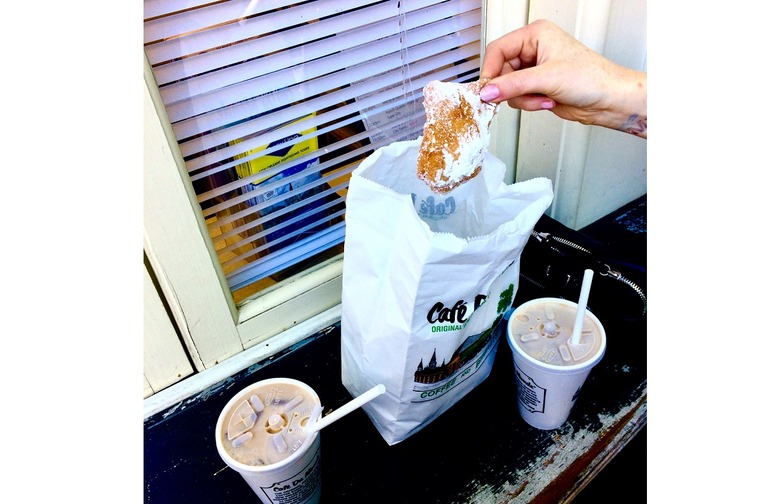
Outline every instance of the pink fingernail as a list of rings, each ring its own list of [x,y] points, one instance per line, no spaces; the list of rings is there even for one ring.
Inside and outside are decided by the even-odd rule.
[[[490,84],[485,85],[480,91],[480,98],[484,101],[488,102],[495,99],[499,97],[500,91],[496,85]]]
[[[541,109],[546,109],[548,110],[554,108],[555,104],[556,103],[552,100],[545,100],[540,104]]]

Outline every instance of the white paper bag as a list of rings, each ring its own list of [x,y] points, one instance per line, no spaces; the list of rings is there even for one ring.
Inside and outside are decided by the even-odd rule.
[[[388,391],[363,407],[387,443],[393,445],[415,433],[448,409],[489,375],[500,335],[496,328],[515,297],[519,274],[520,254],[535,224],[553,200],[551,181],[541,178],[507,186],[503,181],[506,166],[489,153],[478,176],[444,195],[433,193],[416,175],[416,159],[421,139],[397,142],[375,152],[353,172],[347,197],[346,230],[343,275],[341,345],[342,383],[354,397],[382,382]]]

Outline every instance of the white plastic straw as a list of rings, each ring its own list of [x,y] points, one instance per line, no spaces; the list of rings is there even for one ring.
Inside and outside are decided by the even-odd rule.
[[[571,344],[575,345],[579,344],[583,324],[590,290],[594,273],[592,269],[586,269],[584,274],[575,317],[574,327],[572,331]]]
[[[308,432],[316,432],[364,405],[364,404],[385,393],[386,389],[383,384],[379,384],[360,395],[324,417],[307,427]]]

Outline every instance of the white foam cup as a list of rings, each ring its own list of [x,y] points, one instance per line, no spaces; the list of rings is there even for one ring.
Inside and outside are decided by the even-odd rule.
[[[522,418],[531,426],[546,430],[557,429],[565,423],[591,370],[603,357],[606,346],[606,334],[603,326],[596,316],[589,311],[585,313],[579,344],[573,344],[571,338],[578,304],[558,298],[538,298],[522,304],[511,314],[507,326],[507,339],[513,355],[518,407]]]
[[[319,420],[322,410],[320,399],[312,388],[300,381],[286,378],[273,378],[260,381],[241,390],[224,407],[217,421],[215,432],[217,450],[223,461],[242,476],[263,503],[270,504],[294,503],[315,504],[319,502],[321,493],[320,440],[318,431],[311,432],[306,429],[307,423]]]

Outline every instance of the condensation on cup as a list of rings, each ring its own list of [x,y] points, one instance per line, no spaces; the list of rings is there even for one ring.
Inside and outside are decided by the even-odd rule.
[[[546,430],[557,429],[565,423],[591,370],[603,357],[606,347],[606,335],[603,325],[590,311],[586,311],[579,342],[575,344],[571,339],[578,304],[558,298],[538,298],[522,304],[511,314],[507,326],[507,338],[513,355],[518,407],[522,418],[531,426]]]
[[[264,504],[315,504],[319,502],[321,491],[320,441],[318,432],[306,432],[306,426],[311,422],[315,422],[321,417],[322,407],[318,396],[312,388],[300,381],[284,378],[274,378],[260,381],[240,391],[224,407],[218,419],[215,430],[217,449],[223,461],[242,476]]]

